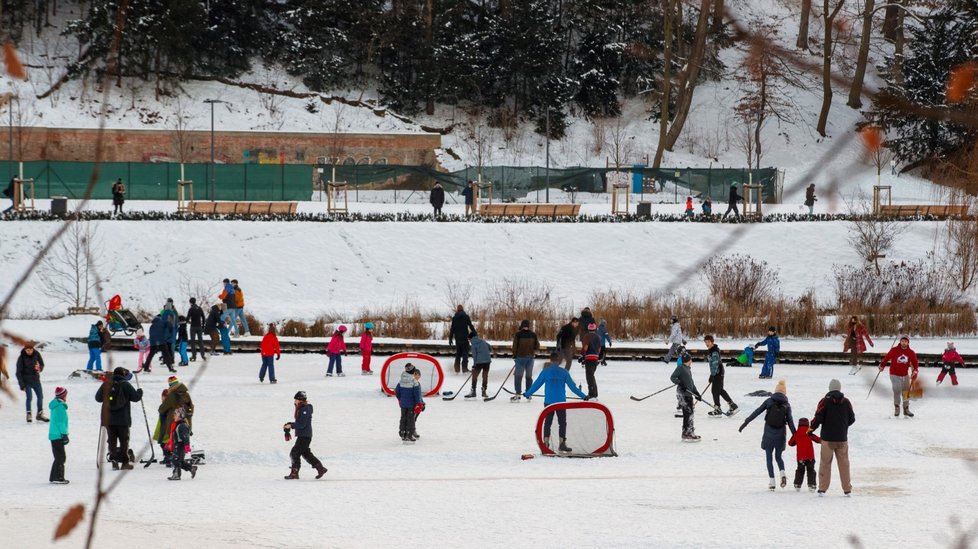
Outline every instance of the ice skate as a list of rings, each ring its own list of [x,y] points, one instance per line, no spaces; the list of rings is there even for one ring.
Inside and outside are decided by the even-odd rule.
[[[345,377],[345,374],[341,372],[340,372],[336,374],[338,375],[336,376],[341,377]]]
[[[719,417],[723,415],[724,415],[722,411],[719,406],[715,406],[711,411],[707,413],[708,416],[713,417]]]
[[[795,484],[794,487],[796,491],[796,492],[800,492],[801,489],[801,485],[797,484]]]
[[[198,471],[198,467],[197,465],[193,465],[190,470],[191,478],[194,479],[196,475],[197,469]]]
[[[776,482],[775,478],[771,477],[769,481],[768,487],[770,491],[775,491],[776,489]]]
[[[481,392],[482,399],[483,398],[488,398],[487,391],[484,387]]]
[[[32,423],[32,415],[30,411],[26,412],[26,422],[28,423]]]
[[[287,480],[299,479],[298,469],[296,468],[290,468],[290,473],[283,478]]]
[[[58,479],[50,481],[51,484],[63,484],[61,485],[69,484],[69,481],[65,479]]]
[[[735,403],[731,402],[729,406],[729,411],[725,414],[728,416],[732,416],[737,413],[737,412],[739,408],[738,407]]]
[[[900,413],[900,409],[899,405],[894,405],[894,417],[899,417]]]
[[[544,437],[544,446],[549,449],[553,449],[552,448],[550,441],[550,437]]]
[[[468,399],[472,399],[476,397],[476,393],[474,389],[467,394],[462,398]]]
[[[176,468],[168,479],[169,480],[173,480],[177,481],[181,480],[181,470],[178,468]]]
[[[559,445],[558,450],[563,453],[569,453],[573,450],[566,445],[566,439],[561,437]]]
[[[808,486],[809,492],[812,493],[816,492],[816,485],[812,484]]]
[[[515,395],[510,398],[510,402],[515,403],[520,402],[521,398],[519,395]]]

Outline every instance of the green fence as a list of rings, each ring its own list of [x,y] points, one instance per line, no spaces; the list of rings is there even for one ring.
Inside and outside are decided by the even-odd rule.
[[[314,168],[310,165],[282,164],[217,164],[213,166],[213,182],[210,176],[211,164],[184,164],[184,179],[193,181],[194,199],[202,200],[299,201],[311,200]],[[175,200],[177,196],[177,183],[181,174],[180,165],[175,163],[101,163],[92,198],[99,199],[111,199],[111,185],[118,178],[122,178],[127,187],[127,200]],[[32,161],[23,163],[24,178],[34,178],[36,197],[43,198],[54,196],[83,197],[95,167],[94,163],[80,162]],[[6,161],[0,164],[3,174],[12,167]],[[12,173],[18,173],[19,166],[14,164]]]

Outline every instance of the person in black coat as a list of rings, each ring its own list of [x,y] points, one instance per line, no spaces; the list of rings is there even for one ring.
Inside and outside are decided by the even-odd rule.
[[[736,218],[740,216],[737,205],[743,198],[742,196],[738,194],[736,180],[730,184],[728,199],[728,208],[721,218],[725,218],[732,210]]]
[[[28,345],[23,348],[17,361],[15,374],[20,390],[25,392],[26,400],[26,411],[27,421],[31,422],[31,412],[32,396],[36,395],[37,402],[36,406],[37,412],[37,419],[41,421],[49,421],[43,411],[43,391],[40,380],[40,373],[44,368],[44,362],[40,353],[32,345]]]
[[[595,324],[594,317],[589,307],[585,307],[581,312],[579,323],[579,330],[578,330],[581,342],[583,342],[585,335],[589,332],[588,328],[591,324]]]
[[[836,379],[832,379],[829,384],[829,391],[817,406],[816,414],[809,427],[809,433],[821,426],[821,444],[818,480],[818,495],[823,496],[831,483],[831,472],[833,457],[837,461],[842,487],[845,495],[849,495],[852,489],[850,478],[850,466],[848,454],[848,429],[855,421],[855,415],[851,403],[841,391],[841,383]]]
[[[440,183],[436,183],[430,192],[429,201],[433,208],[435,216],[440,216],[442,212],[442,208],[445,201],[445,192]]]
[[[474,213],[474,181],[469,181],[466,186],[461,193],[464,198],[465,210],[465,215],[468,216],[472,213]]]
[[[204,330],[205,320],[205,314],[202,308],[196,302],[196,298],[189,298],[190,307],[186,315],[189,332],[189,344],[191,352],[191,356],[190,361],[196,361],[198,350],[203,356],[205,352],[202,338]]]
[[[204,332],[208,334],[211,339],[210,352],[212,356],[216,355],[216,348],[220,341],[218,329],[222,321],[221,319],[222,315],[221,306],[216,304],[212,306],[204,324]]]
[[[469,336],[476,331],[472,323],[470,318],[464,310],[463,305],[459,304],[457,308],[456,312],[451,321],[449,333],[449,345],[455,344],[454,373],[460,373],[460,364],[462,373],[469,373],[468,364],[470,348]]]
[[[118,367],[113,370],[112,380],[106,380],[96,392],[95,397],[96,402],[103,403],[101,415],[101,425],[106,429],[110,458],[113,470],[133,468],[128,458],[131,421],[130,403],[141,401],[143,393],[142,389],[134,389],[128,380],[133,376],[126,368]]]
[[[300,458],[305,459],[317,472],[317,480],[325,475],[328,469],[322,463],[312,452],[310,447],[313,434],[312,427],[313,406],[308,402],[305,391],[298,391],[294,396],[294,402],[295,408],[293,421],[285,423],[283,427],[286,441],[291,440],[291,429],[296,431],[296,441],[290,453],[291,463],[290,473],[284,479],[299,479],[299,471],[301,464]]]
[[[577,317],[572,317],[570,322],[561,327],[556,337],[556,346],[564,359],[565,369],[570,370],[576,353],[576,346],[575,342],[578,334],[578,327],[580,322]]]

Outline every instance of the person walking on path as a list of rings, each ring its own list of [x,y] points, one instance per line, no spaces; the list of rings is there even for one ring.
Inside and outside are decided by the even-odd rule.
[[[786,439],[786,427],[790,429],[793,436],[796,431],[789,402],[786,393],[786,384],[783,379],[778,381],[774,393],[759,406],[743,423],[738,429],[741,433],[745,427],[760,414],[764,413],[764,429],[762,438],[761,447],[765,452],[767,470],[769,478],[769,489],[773,491],[776,487],[775,472],[773,465],[773,460],[777,462],[780,471],[782,488],[786,487],[787,481],[782,453],[785,449]]]
[[[859,362],[859,356],[867,351],[867,342],[871,348],[874,344],[866,327],[856,316],[852,316],[849,322],[844,342],[843,353],[850,353],[849,362],[851,369],[850,374],[853,375],[860,369]]]
[[[203,310],[197,303],[196,298],[189,298],[190,307],[187,312],[186,316],[189,329],[190,346],[191,354],[190,361],[195,361],[199,352],[202,356],[206,356],[203,341],[204,326],[206,320],[206,316]]]
[[[372,351],[373,334],[374,324],[368,321],[364,326],[364,331],[361,335],[359,343],[359,347],[362,357],[362,362],[361,367],[362,371],[362,375],[371,375],[373,372],[370,367]]]
[[[964,367],[965,363],[962,357],[956,350],[953,342],[947,342],[947,347],[942,356],[942,367],[941,372],[938,376],[937,381],[938,386],[942,383],[946,375],[950,374],[953,387],[959,384],[956,375],[955,364],[959,364]]]
[[[695,386],[691,373],[692,358],[683,347],[677,360],[677,365],[670,378],[671,382],[676,385],[677,400],[682,413],[682,442],[697,442],[701,440],[700,436],[695,434],[694,411],[694,399],[702,401],[701,395]]]
[[[281,358],[281,354],[279,342],[277,335],[277,328],[275,323],[269,323],[267,332],[263,337],[260,347],[261,365],[259,375],[260,384],[264,379],[267,371],[270,384],[276,384],[277,380],[274,367],[275,361]]]
[[[714,406],[714,410],[707,413],[710,416],[718,416],[723,415],[720,402],[721,397],[728,403],[729,409],[726,415],[733,415],[738,410],[738,406],[734,403],[729,395],[725,390],[724,384],[725,378],[725,368],[722,361],[719,346],[715,344],[714,338],[711,334],[704,337],[704,342],[707,349],[707,358],[710,370],[710,376],[708,380],[711,388]]]
[[[576,317],[572,317],[569,322],[561,327],[556,337],[556,347],[562,355],[565,370],[570,370],[576,353],[576,341],[579,324],[579,319]]]
[[[65,470],[66,454],[65,447],[69,442],[67,403],[67,389],[63,387],[56,387],[55,392],[55,398],[49,403],[48,407],[51,413],[51,419],[48,436],[52,449],[54,459],[49,476],[49,482],[53,484],[66,484],[70,482],[65,477]]]
[[[440,183],[435,183],[429,195],[429,202],[433,208],[433,215],[436,217],[441,216],[443,207],[445,200],[445,193],[444,189]]]
[[[521,397],[524,377],[528,388],[533,382],[533,372],[535,355],[541,347],[538,337],[530,328],[530,321],[525,319],[519,324],[519,329],[514,335],[512,343],[512,351],[515,363],[514,380],[514,389],[515,393],[511,400],[519,401]]]
[[[44,368],[44,362],[40,352],[35,349],[32,343],[28,343],[22,350],[16,362],[15,374],[20,390],[25,392],[26,418],[27,423],[32,422],[31,410],[32,396],[36,396],[37,419],[43,422],[50,421],[43,413],[43,390],[40,379],[40,374]]]
[[[767,337],[754,345],[755,350],[759,347],[766,346],[765,360],[760,374],[758,379],[772,379],[774,371],[774,366],[777,360],[777,356],[780,350],[780,340],[773,325],[768,327]]]
[[[908,396],[911,384],[917,377],[919,365],[916,354],[909,346],[909,336],[902,336],[899,345],[891,349],[885,356],[878,367],[881,373],[889,364],[891,386],[893,395],[894,411],[894,416],[900,416],[901,402],[904,416],[909,418],[915,416],[910,410]]]
[[[852,490],[850,478],[850,464],[848,454],[848,429],[855,421],[855,416],[851,402],[841,393],[841,383],[836,378],[829,382],[829,391],[819,403],[814,417],[808,430],[811,434],[821,426],[821,445],[818,478],[818,494],[823,497],[831,482],[831,472],[833,457],[837,462],[844,495],[849,496]]]
[[[725,219],[732,210],[736,218],[740,216],[737,205],[743,198],[738,192],[737,187],[738,183],[735,181],[730,184],[728,198],[728,207],[721,219]]]
[[[467,217],[474,213],[474,196],[475,190],[473,181],[469,181],[461,193],[464,199],[465,211],[465,216]]]
[[[679,319],[677,315],[672,315],[671,322],[670,335],[666,341],[671,345],[666,355],[660,359],[667,364],[676,359],[680,349],[686,345],[686,340]]]
[[[103,329],[103,322],[100,320],[91,326],[87,340],[87,344],[89,352],[89,359],[85,370],[102,371],[101,355],[103,344],[103,338],[102,333]]]
[[[454,370],[456,374],[460,373],[460,368],[462,373],[468,373],[468,359],[470,350],[469,343],[470,334],[476,331],[469,316],[464,310],[463,305],[459,304],[453,317],[450,325],[448,342],[451,347],[454,343],[455,348],[454,365]]]
[[[808,211],[809,215],[813,215],[813,211],[816,200],[817,202],[817,198],[815,195],[815,184],[813,183],[806,188],[806,192],[804,205],[808,207]]]
[[[113,184],[111,188],[111,192],[113,200],[113,215],[119,214],[123,213],[123,206],[125,201],[126,187],[121,177],[120,176]]]
[[[105,380],[100,388],[95,392],[95,401],[103,404],[101,414],[101,425],[106,431],[110,459],[113,470],[126,469],[134,469],[128,457],[131,423],[131,403],[141,401],[143,394],[142,388],[136,389],[128,382],[132,375],[126,368],[118,367],[113,370],[112,378]]]
[[[570,388],[577,396],[586,401],[588,397],[577,386],[566,369],[560,367],[562,353],[555,350],[550,355],[550,360],[544,367],[535,381],[526,391],[523,395],[528,401],[540,387],[544,385],[544,407],[554,404],[566,402],[566,388]],[[561,409],[550,412],[545,419],[543,433],[545,446],[552,449],[551,442],[551,428],[555,415],[558,422],[559,452],[568,453],[572,452],[572,448],[568,447],[566,443],[567,429],[567,419],[566,410]]]
[[[294,420],[284,424],[285,440],[289,441],[291,437],[290,431],[294,429],[296,434],[296,441],[290,453],[291,463],[290,473],[284,479],[295,480],[299,479],[299,472],[301,465],[300,459],[305,459],[317,472],[316,479],[320,479],[326,474],[327,470],[322,463],[312,452],[310,448],[313,434],[312,426],[313,408],[312,404],[307,401],[306,391],[298,391],[294,396]]]

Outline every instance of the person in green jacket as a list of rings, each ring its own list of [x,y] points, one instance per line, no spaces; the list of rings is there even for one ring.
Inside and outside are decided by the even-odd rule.
[[[677,351],[679,355],[676,368],[671,376],[671,381],[677,386],[677,399],[683,416],[682,438],[683,442],[697,442],[702,438],[695,434],[694,420],[693,416],[694,410],[694,399],[702,401],[702,397],[696,388],[691,373],[692,358],[684,346]]]
[[[65,465],[66,457],[65,446],[69,443],[68,432],[68,419],[66,399],[67,395],[67,389],[63,387],[57,387],[55,391],[55,397],[49,404],[50,415],[49,432],[49,439],[51,443],[54,460],[48,481],[53,484],[68,484],[69,481],[65,479]]]

